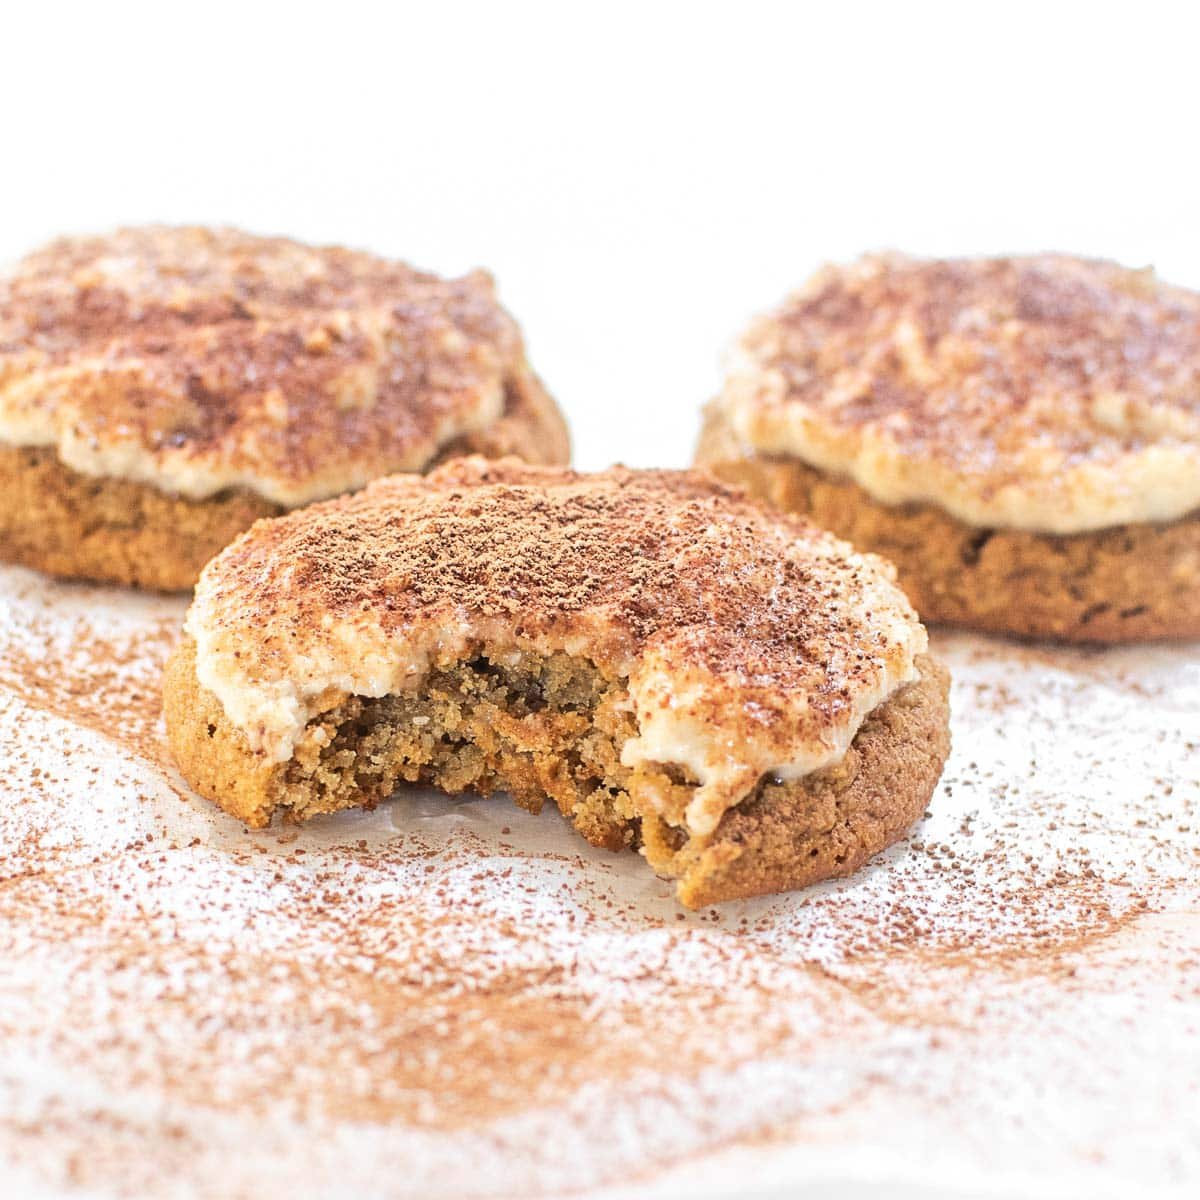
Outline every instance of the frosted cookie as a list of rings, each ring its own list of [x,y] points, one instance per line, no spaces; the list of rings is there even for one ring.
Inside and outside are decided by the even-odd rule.
[[[700,473],[614,470],[594,475],[471,458],[453,461],[424,478],[393,476],[350,496],[255,525],[205,568],[165,678],[164,707],[170,743],[183,774],[199,792],[254,828],[280,814],[295,820],[380,801],[406,781],[454,792],[506,790],[531,811],[551,799],[590,843],[637,849],[689,906],[782,890],[853,871],[901,835],[925,810],[948,752],[947,676],[927,654],[926,633],[886,566],[798,518],[771,512]]]
[[[527,365],[519,329],[497,302],[490,277],[480,271],[449,281],[360,252],[222,230],[153,227],[122,230],[110,236],[59,240],[24,259],[0,284],[0,557],[64,576],[171,590],[191,587],[202,565],[253,520],[359,488],[383,474],[422,470],[455,453],[516,454],[534,462],[566,463],[570,449],[561,415]]]
[[[992,631],[1102,642],[1200,635],[1200,295],[1158,282],[1152,273],[1063,257],[930,261],[883,255],[822,272],[802,291],[752,326],[738,347],[723,392],[707,410],[697,458],[716,473],[895,562],[901,583],[924,618]]]

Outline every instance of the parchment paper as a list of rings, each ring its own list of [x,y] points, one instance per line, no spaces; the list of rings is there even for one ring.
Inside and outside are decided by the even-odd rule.
[[[1200,1187],[1200,646],[1105,650],[1051,649],[945,633],[933,640],[954,673],[954,754],[927,818],[910,837],[853,878],[784,897],[687,914],[639,857],[591,850],[551,811],[534,818],[500,799],[465,801],[407,792],[376,810],[253,834],[191,794],[168,764],[158,720],[158,671],[182,617],[183,601],[51,582],[9,567],[0,580],[0,1195],[413,1196],[875,1195],[885,1182],[893,1195],[1198,1195]]]

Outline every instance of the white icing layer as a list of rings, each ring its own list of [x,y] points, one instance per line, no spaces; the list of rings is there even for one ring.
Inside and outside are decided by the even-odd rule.
[[[735,436],[755,453],[796,458],[822,471],[850,479],[883,505],[934,504],[966,524],[1067,536],[1127,524],[1177,521],[1200,508],[1200,295],[1162,284],[1151,273],[1059,256],[1014,259],[923,261],[885,254],[820,272],[807,287],[752,325],[734,352],[718,407]]]

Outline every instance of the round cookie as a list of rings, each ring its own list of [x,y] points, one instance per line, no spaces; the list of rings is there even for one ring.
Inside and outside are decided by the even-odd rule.
[[[740,348],[722,395],[707,408],[696,461],[777,506],[800,513],[896,564],[901,584],[925,619],[995,632],[1078,641],[1109,642],[1200,636],[1200,297],[1110,264],[1061,258],[923,262],[889,256],[823,272],[803,291],[751,329]]]
[[[592,476],[475,458],[452,461],[424,478],[392,477],[353,495],[256,525],[205,568],[163,688],[168,737],[183,774],[195,788],[252,827],[376,803],[407,781],[455,792],[504,790],[533,811],[551,799],[587,841],[614,849],[636,848],[690,906],[791,888],[855,870],[919,819],[935,787],[949,748],[946,674],[927,654],[925,632],[885,565],[796,518],[763,509],[701,473],[615,470]]]
[[[103,237],[60,240],[24,259],[0,284],[0,557],[58,575],[168,590],[191,588],[202,565],[255,519],[361,487],[371,479],[398,471],[422,471],[456,454],[516,455],[537,463],[563,463],[570,453],[561,413],[528,367],[517,325],[496,301],[491,279],[481,271],[449,281],[362,253],[222,230],[139,228]]]

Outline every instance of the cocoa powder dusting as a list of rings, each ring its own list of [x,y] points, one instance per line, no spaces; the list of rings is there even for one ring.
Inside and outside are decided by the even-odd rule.
[[[896,255],[871,256],[848,268],[829,268],[750,332],[746,347],[786,381],[778,402],[802,404],[836,426],[885,428],[913,459],[945,460],[965,472],[985,472],[1025,454],[1035,439],[1061,447],[1064,462],[1111,456],[1169,434],[1170,424],[1155,417],[1160,410],[1177,410],[1176,433],[1200,414],[1200,294],[1159,282],[1152,270],[1130,270],[1108,262],[1047,255],[1022,258],[922,260]],[[835,393],[831,382],[842,372],[862,374],[854,396]],[[1123,396],[1126,406],[1118,416],[1101,411],[1106,397]]]
[[[507,388],[523,389],[527,370],[520,330],[497,301],[492,278],[480,270],[450,281],[367,253],[221,229],[140,227],[101,236],[60,239],[29,255],[0,280],[0,418],[54,446],[75,468],[124,476],[133,455],[139,481],[195,497],[244,486],[284,506],[336,494],[390,471],[422,469],[456,438],[468,437],[501,418]]]
[[[966,636],[938,636],[933,648],[954,670],[955,751],[927,821],[858,877],[797,894],[684,914],[640,863],[583,846],[555,815],[532,816],[499,800],[456,801],[410,792],[375,810],[253,835],[183,789],[164,757],[153,699],[158,668],[182,616],[182,602],[46,582],[18,568],[0,569],[0,1032],[0,1182],[131,1195],[528,1196],[629,1184],[632,1194],[714,1193],[741,1180],[792,1181],[879,1172],[918,1185],[951,1179],[960,1185],[1180,1187],[1200,1166],[1200,1096],[1200,780],[1195,714],[1200,708],[1200,653],[1185,647],[1100,652],[1028,648]],[[1147,1126],[1130,1137],[1127,1112]]]
[[[751,324],[732,355],[722,393],[711,409],[704,454],[713,452],[714,418],[728,423],[732,440],[762,455],[796,459],[825,475],[850,479],[883,505],[928,504],[975,528],[1066,535],[1183,519],[1200,504],[1200,294],[1163,283],[1150,271],[1056,254],[992,259],[925,260],[884,253],[819,271],[803,289]]]

